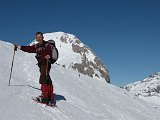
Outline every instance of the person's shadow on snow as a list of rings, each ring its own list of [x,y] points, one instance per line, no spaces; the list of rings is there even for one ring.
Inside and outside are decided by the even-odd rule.
[[[56,105],[58,101],[64,100],[65,102],[66,100],[66,98],[64,96],[60,95],[54,93],[54,104]]]
[[[60,95],[54,93],[55,102],[63,100],[67,100],[66,99],[64,96]]]

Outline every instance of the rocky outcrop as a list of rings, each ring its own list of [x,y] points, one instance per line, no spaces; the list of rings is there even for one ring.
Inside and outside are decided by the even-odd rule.
[[[98,58],[95,54],[94,57],[95,55],[94,61],[89,61],[86,55],[89,53],[90,50],[92,52],[90,48],[89,47],[85,45],[86,46],[80,46],[80,43],[82,43],[78,40],[76,40],[76,42],[72,44],[72,50],[75,52],[80,54],[82,59],[82,62],[80,63],[76,63],[71,67],[74,69],[83,74],[90,76],[90,77],[94,77],[94,76],[98,78],[99,78],[99,76],[96,72],[95,74],[95,70],[99,72],[102,78],[104,78],[109,84],[110,80],[109,74],[108,72],[103,64],[100,59],[101,58]],[[103,69],[105,70],[102,70]]]
[[[142,81],[137,81],[139,82],[132,83],[128,85],[124,86],[124,90],[125,89],[137,96],[149,97],[152,96],[159,96],[160,98],[160,73],[155,73],[146,78]]]

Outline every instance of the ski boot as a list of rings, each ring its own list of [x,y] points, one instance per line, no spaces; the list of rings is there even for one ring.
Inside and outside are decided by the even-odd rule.
[[[49,103],[49,98],[45,98],[42,96],[38,96],[40,97],[36,97],[36,99],[37,101],[48,105]]]

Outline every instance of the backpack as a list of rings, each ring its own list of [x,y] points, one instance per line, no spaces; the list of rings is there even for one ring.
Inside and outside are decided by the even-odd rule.
[[[53,40],[49,40],[47,41],[43,41],[43,43],[41,47],[40,45],[40,47],[36,44],[35,43],[36,52],[36,54],[39,48],[41,49],[45,49],[45,47],[49,44],[51,47],[52,51],[52,55],[50,59],[49,60],[51,64],[53,64],[58,60],[59,54],[57,47],[56,49],[55,41]],[[38,58],[39,60],[40,56],[38,54],[35,56],[37,60]],[[41,48],[42,46],[43,48]]]
[[[55,41],[51,39],[51,40],[46,41],[46,46],[49,44],[51,47],[52,51],[52,55],[50,60],[48,60],[52,63],[50,64],[53,64],[58,60],[59,54],[57,47],[56,49]]]

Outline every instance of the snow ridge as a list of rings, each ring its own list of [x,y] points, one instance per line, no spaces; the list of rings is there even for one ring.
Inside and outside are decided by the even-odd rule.
[[[160,105],[160,72],[155,73],[150,75],[148,75],[150,76],[141,81],[138,81],[134,83],[129,84],[123,87],[132,94],[139,97],[140,98],[144,100],[152,103],[156,105]]]

